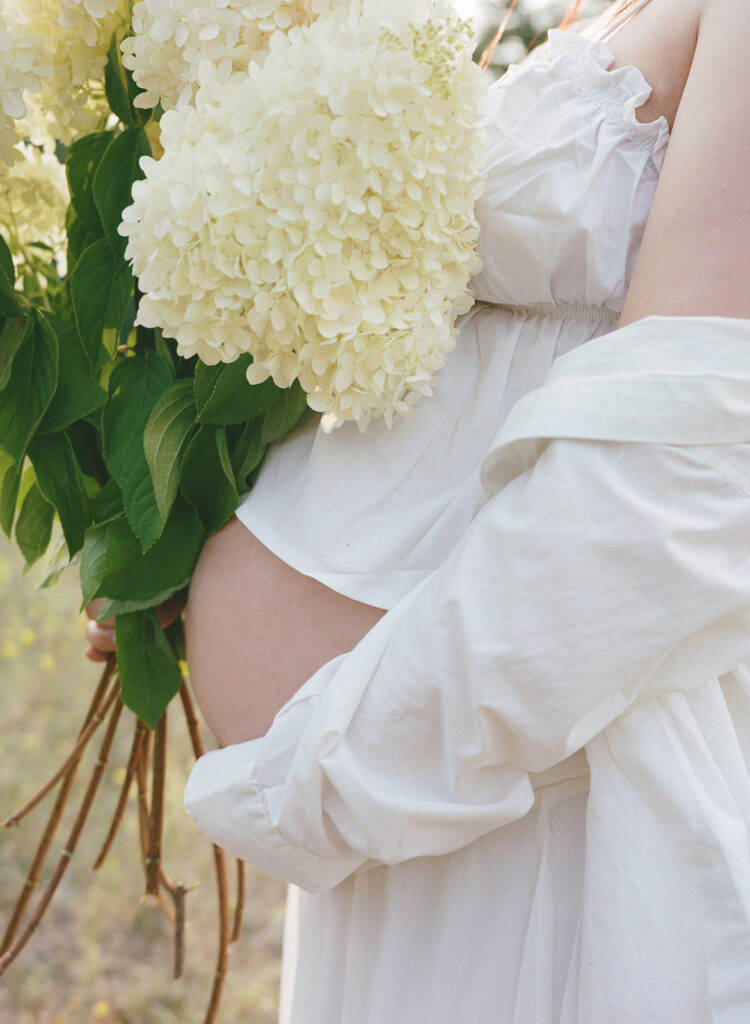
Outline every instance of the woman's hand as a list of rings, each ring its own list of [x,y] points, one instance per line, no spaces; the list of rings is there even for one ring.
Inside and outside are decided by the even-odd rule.
[[[94,662],[105,662],[110,653],[116,651],[115,628],[115,619],[111,618],[100,622],[95,621],[101,612],[105,599],[96,599],[87,605],[85,611],[90,621],[86,624],[86,638],[90,645],[85,652],[85,657]]]
[[[85,652],[85,657],[94,662],[105,662],[109,654],[116,651],[115,618],[110,618],[98,623],[96,620],[104,605],[104,599],[96,599],[87,605],[85,611],[90,620],[86,627],[86,637],[90,645]],[[161,625],[165,627],[171,624],[181,613],[185,605],[187,597],[187,589],[175,594],[166,601],[156,607],[156,611]]]

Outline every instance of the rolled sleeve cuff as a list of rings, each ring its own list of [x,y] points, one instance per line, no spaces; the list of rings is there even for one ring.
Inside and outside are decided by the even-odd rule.
[[[260,871],[295,884],[310,892],[320,892],[334,887],[362,865],[366,858],[328,860],[290,845],[272,822],[263,793],[253,782],[253,771],[264,738],[260,738],[207,753],[197,761],[188,779],[184,794],[184,806],[188,815],[205,835],[232,855],[249,862]]]

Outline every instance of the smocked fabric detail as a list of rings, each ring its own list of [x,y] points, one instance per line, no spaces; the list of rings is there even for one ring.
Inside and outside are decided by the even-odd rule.
[[[632,65],[613,68],[614,56],[602,39],[589,39],[576,33],[551,30],[549,34],[549,54],[553,61],[558,60],[560,72],[572,78],[577,90],[594,104],[608,120],[623,131],[635,147],[648,150],[660,147],[668,141],[669,125],[663,116],[649,122],[640,122],[635,114],[637,110],[651,95],[652,89],[639,69]]]
[[[494,303],[479,301],[475,304],[478,309],[485,307],[504,311],[515,315],[548,317],[555,319],[580,321],[592,323],[606,322],[614,324],[618,322],[620,314],[617,310],[603,305],[598,306],[564,303],[542,303],[530,305],[517,305],[506,303]]]
[[[596,105],[608,119],[614,122],[630,139],[634,146],[647,150],[652,149],[659,136],[649,127],[659,122],[642,123],[638,121],[634,124],[627,118],[620,95],[610,86],[590,81],[585,69],[579,66],[573,69],[573,79],[578,90]]]

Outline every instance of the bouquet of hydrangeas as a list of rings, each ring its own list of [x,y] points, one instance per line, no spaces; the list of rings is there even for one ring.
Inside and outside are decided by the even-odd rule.
[[[248,73],[223,76],[212,62],[200,62],[195,103],[166,113],[161,121],[164,153],[158,161],[143,160],[145,179],[137,183],[121,229],[143,293],[137,321],[177,339],[179,354],[213,364],[253,355],[247,378],[257,384],[270,377],[282,389],[299,380],[311,407],[325,414],[324,425],[354,419],[363,429],[372,415],[408,414],[416,399],[429,392],[455,341],[455,316],[469,307],[468,279],[477,268],[475,202],[481,190],[480,74],[468,59],[467,25],[430,4],[401,5],[398,11],[357,3],[326,13],[310,24],[271,35],[264,62],[251,62]]]
[[[52,547],[44,585],[79,563],[83,602],[104,598],[102,617],[116,616],[117,657],[108,662],[72,755],[41,791],[3,824],[15,824],[58,782],[60,795],[2,944],[1,974],[34,931],[75,847],[124,705],[134,713],[132,751],[107,850],[134,779],[153,773],[152,805],[140,804],[149,894],[184,898],[160,867],[165,711],[179,692],[197,754],[202,749],[184,680],[180,621],[163,629],[157,609],[187,585],[206,536],[226,523],[257,472],[268,444],[285,437],[308,406],[322,413],[324,426],[409,414],[418,398],[428,394],[456,339],[455,317],[470,306],[468,280],[477,267],[474,204],[480,192],[482,78],[471,62],[469,29],[439,0],[198,0],[37,0],[0,0],[0,525],[32,565]],[[106,722],[99,761],[58,868],[27,923],[21,925],[86,742]],[[216,852],[223,910],[218,975],[207,1020],[214,1020],[226,961],[226,895],[221,852]]]

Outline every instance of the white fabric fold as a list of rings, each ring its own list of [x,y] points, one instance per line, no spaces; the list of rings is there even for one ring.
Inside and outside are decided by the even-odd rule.
[[[197,763],[186,789],[185,806],[200,828],[231,852],[314,893],[332,888],[363,866],[448,854],[524,816],[534,802],[534,777],[584,748],[591,768],[578,974],[566,994],[563,1022],[641,1021],[644,989],[652,1018],[741,1024],[750,1014],[750,779],[738,736],[750,720],[748,697],[733,671],[750,657],[750,322],[712,318],[647,318],[560,358],[546,385],[518,403],[484,463],[483,479],[492,496],[443,565],[395,606],[352,652],[322,667],[279,713],[266,737],[208,754]],[[675,962],[686,979],[684,1016],[676,1017]],[[686,952],[677,953],[674,936],[683,934]]]
[[[556,359],[543,386],[528,393],[514,405],[482,464],[482,479],[486,490],[492,494],[537,459],[545,444],[554,438],[564,438],[685,445],[715,445],[750,441],[750,320],[718,317],[673,317],[651,316],[604,335]]]

